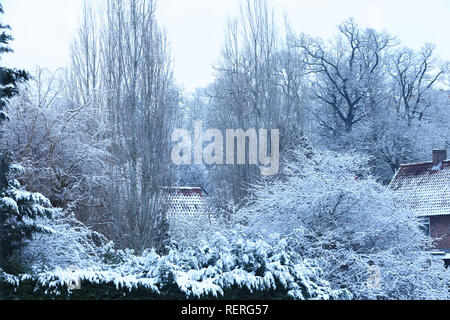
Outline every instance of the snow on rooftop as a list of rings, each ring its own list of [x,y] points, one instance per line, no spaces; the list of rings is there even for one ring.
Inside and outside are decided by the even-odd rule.
[[[402,165],[392,181],[390,186],[396,193],[396,199],[412,209],[417,216],[429,216],[450,215],[450,160],[445,160],[435,167],[432,162]]]

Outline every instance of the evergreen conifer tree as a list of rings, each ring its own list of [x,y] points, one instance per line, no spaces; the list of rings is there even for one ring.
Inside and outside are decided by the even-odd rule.
[[[25,241],[31,239],[35,232],[50,232],[50,230],[43,225],[39,224],[40,219],[51,218],[55,209],[53,209],[48,199],[40,194],[28,192],[21,189],[18,181],[13,176],[23,170],[19,165],[11,164],[10,160],[11,156],[10,151],[4,149],[0,146],[0,269],[9,272],[14,272],[18,270],[12,261],[15,253],[25,244]],[[28,80],[29,76],[27,71],[9,68],[0,65],[0,126],[3,121],[7,119],[6,109],[11,98],[18,94],[18,85]],[[12,51],[8,44],[13,39],[9,33],[10,26],[0,23],[0,62],[1,60],[1,55]],[[0,14],[3,14],[3,9],[0,2]]]
[[[18,93],[18,85],[22,82],[29,80],[29,74],[25,71],[11,68],[7,68],[0,65],[0,121],[4,121],[7,117],[5,108],[6,109],[8,101]],[[13,39],[11,35],[7,32],[11,29],[9,25],[5,25],[0,22],[0,63],[2,54],[12,52],[12,50],[9,46],[9,42]],[[3,14],[3,8],[0,2],[0,14]]]

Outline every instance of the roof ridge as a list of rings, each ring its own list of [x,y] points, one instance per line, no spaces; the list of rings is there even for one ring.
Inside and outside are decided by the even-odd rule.
[[[415,163],[401,164],[401,167],[412,166],[425,165],[429,165],[431,164],[432,166],[433,162],[431,161],[427,161],[429,162],[421,162]]]
[[[399,166],[404,167],[412,166],[427,165],[432,165],[433,163],[432,161],[428,161],[426,162],[410,163],[406,164],[402,164]],[[448,164],[446,163],[450,164],[450,159],[446,159],[448,160],[442,160],[442,162]]]

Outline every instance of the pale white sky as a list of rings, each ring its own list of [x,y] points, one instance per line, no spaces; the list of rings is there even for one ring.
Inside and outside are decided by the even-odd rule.
[[[382,30],[386,30],[399,38],[403,44],[416,49],[420,48],[425,42],[431,42],[437,45],[437,52],[441,57],[450,60],[450,0],[286,0],[272,0],[281,16],[286,13],[295,31],[308,33],[315,36],[330,37],[336,32],[336,27],[341,21],[353,16],[360,24]],[[212,79],[212,66],[219,56],[223,42],[227,18],[236,14],[240,0],[159,0],[159,21],[166,28],[171,44],[175,73],[178,83],[188,90],[207,85]],[[36,65],[53,69],[68,65],[69,45],[77,27],[82,0],[2,0],[5,12],[2,21],[12,25],[15,40],[12,45],[16,53],[3,56],[3,62],[10,66],[25,68],[32,71]]]

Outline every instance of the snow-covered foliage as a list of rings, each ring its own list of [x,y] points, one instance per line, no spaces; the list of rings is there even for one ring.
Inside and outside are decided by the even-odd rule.
[[[26,245],[21,251],[21,259],[29,264],[32,271],[35,272],[50,271],[59,268],[67,268],[76,266],[78,268],[91,268],[101,263],[102,247],[107,242],[104,236],[91,230],[80,222],[72,215],[67,216],[62,212],[58,212],[54,219],[47,222],[47,227],[54,231],[52,233],[40,234],[35,235],[32,240],[27,241]]]
[[[54,209],[48,199],[39,193],[29,192],[21,188],[19,182],[14,179],[15,174],[24,170],[18,165],[10,165],[8,153],[4,153],[0,155],[1,161],[0,179],[2,186],[0,190],[0,255],[2,266],[9,264],[9,259],[22,248],[26,240],[32,239],[33,235],[37,233],[51,234],[55,231],[47,224],[58,213],[58,209]]]
[[[211,298],[267,297],[305,299],[449,299],[450,276],[441,262],[430,255],[431,241],[422,234],[419,220],[395,201],[387,185],[402,163],[429,161],[432,148],[450,148],[449,68],[434,55],[434,46],[426,45],[419,52],[400,47],[395,36],[359,26],[352,18],[339,25],[337,35],[329,41],[297,33],[287,22],[283,29],[278,26],[275,12],[267,0],[245,0],[238,15],[229,22],[221,58],[217,61],[215,80],[206,88],[200,89],[190,98],[182,95],[174,80],[168,40],[158,22],[155,0],[110,0],[101,8],[85,4],[79,31],[71,46],[71,65],[65,74],[38,69],[27,85],[17,86],[29,77],[25,72],[8,70],[16,79],[0,91],[1,153],[12,152],[12,160],[23,166],[0,162],[0,267],[0,284],[27,295],[78,297],[76,291],[67,290],[67,282],[76,278],[84,285],[78,293],[88,297],[116,297]],[[281,175],[262,181],[258,165],[198,165],[181,168],[170,163],[171,132],[178,127],[192,128],[200,119],[206,128],[278,129],[280,133]],[[161,186],[200,186],[210,194],[211,208],[201,214],[183,215],[180,208],[170,213],[160,192]]]
[[[194,214],[186,214],[182,212],[178,212],[168,217],[170,237],[171,241],[181,242],[190,244],[194,244],[201,240],[205,239],[206,235],[210,234],[212,228],[216,224],[211,215],[207,212],[201,212]]]
[[[104,212],[108,183],[106,171],[108,156],[106,139],[102,138],[105,131],[104,116],[93,101],[82,105],[74,104],[67,102],[62,92],[61,72],[52,73],[44,69],[37,68],[33,75],[33,79],[25,85],[21,86],[20,94],[12,100],[9,109],[9,121],[5,122],[2,128],[4,132],[0,139],[3,148],[12,152],[12,160],[22,165],[16,169],[17,178],[27,190],[37,190],[47,197],[54,206],[65,208],[70,207],[77,215],[78,219],[90,224],[97,223]]]
[[[381,110],[370,118],[365,120],[360,126],[355,126],[351,132],[341,136],[335,136],[329,135],[313,139],[316,146],[320,145],[332,150],[340,152],[347,150],[355,150],[370,157],[374,175],[385,184],[389,184],[393,176],[402,164],[430,161],[432,148],[441,148],[448,149],[450,145],[450,127],[448,123],[450,116],[450,100],[446,91],[435,90],[429,93],[433,100],[433,104],[427,109],[427,114],[421,120],[414,118],[408,121],[392,107]]]
[[[83,284],[87,283],[99,285],[114,284],[117,290],[124,290],[130,292],[135,289],[144,288],[163,297],[180,292],[185,298],[226,297],[235,289],[238,295],[265,293],[267,298],[272,295],[295,299],[350,299],[350,294],[345,290],[332,290],[327,281],[323,280],[322,271],[313,260],[305,260],[298,254],[289,250],[288,241],[276,239],[277,245],[272,246],[261,240],[251,240],[235,239],[229,240],[220,234],[216,234],[211,242],[180,249],[172,248],[166,256],[160,256],[153,250],[147,250],[140,256],[135,256],[131,250],[115,251],[111,242],[102,248],[102,262],[88,269],[57,268],[52,271],[14,277],[4,274],[0,277],[5,281],[17,289],[24,280],[34,280],[37,286],[47,288],[50,294],[58,295],[67,289],[65,285],[75,278]]]
[[[449,272],[445,270],[442,262],[434,260],[431,255],[425,251],[429,244],[427,238],[422,234],[418,220],[410,213],[397,206],[390,191],[377,183],[373,177],[367,175],[369,169],[366,158],[353,154],[338,155],[337,153],[299,150],[293,156],[296,160],[287,165],[284,178],[277,181],[268,182],[254,188],[254,197],[248,206],[241,210],[235,220],[242,225],[241,229],[244,234],[251,237],[267,239],[275,232],[289,238],[291,247],[305,257],[320,259],[326,277],[335,288],[347,287],[358,299],[448,299]],[[381,286],[370,286],[366,283],[372,275],[371,270],[380,270],[379,278]]]

